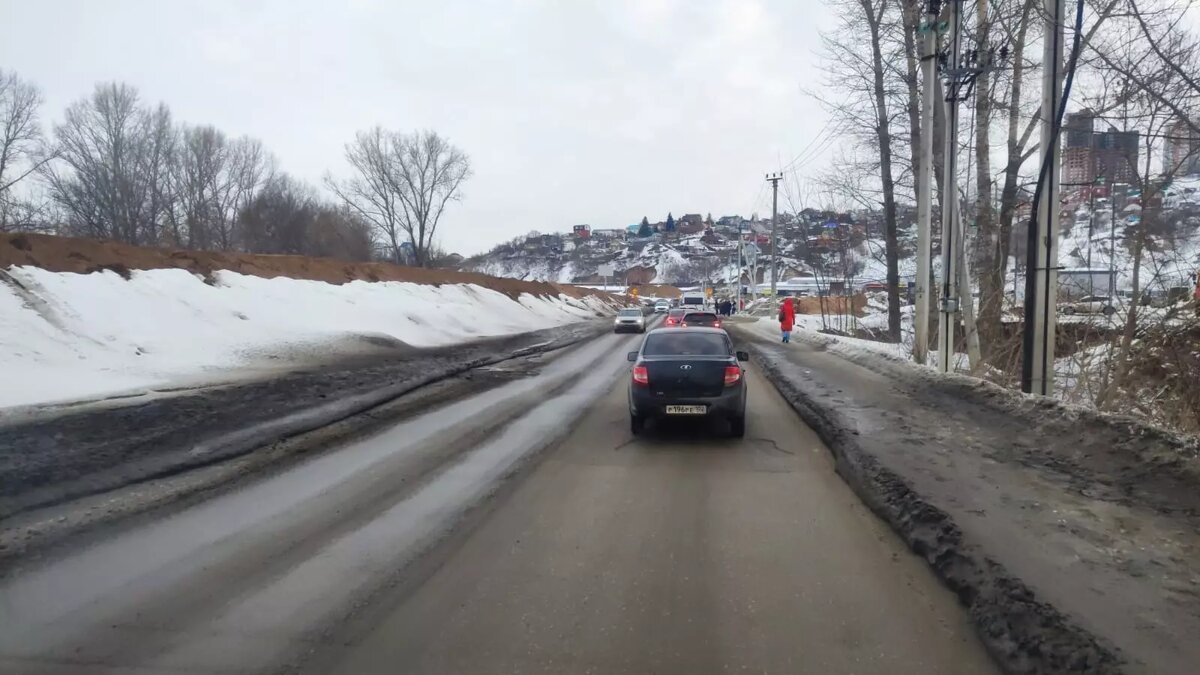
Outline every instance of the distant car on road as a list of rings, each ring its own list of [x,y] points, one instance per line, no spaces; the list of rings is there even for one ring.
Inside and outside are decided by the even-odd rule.
[[[1116,311],[1112,298],[1108,296],[1086,296],[1077,301],[1073,302],[1063,303],[1059,305],[1060,312],[1067,315],[1078,314],[1098,314],[1113,315]]]
[[[720,319],[714,312],[707,312],[689,311],[682,316],[680,327],[702,327],[721,328],[722,324]]]
[[[683,316],[689,312],[689,310],[685,308],[671,308],[668,312],[664,325],[668,327],[679,327]]]
[[[644,312],[639,308],[625,308],[620,310],[614,321],[614,332],[618,333],[623,332],[634,332],[643,333],[646,329]]]
[[[648,333],[639,350],[628,354],[629,360],[634,363],[629,386],[629,404],[631,432],[636,435],[643,433],[647,420],[671,418],[695,418],[720,419],[728,422],[731,435],[739,438],[744,436],[747,393],[744,370],[738,362],[749,359],[745,352],[736,352],[728,335],[721,329],[688,327],[679,329],[656,329]]]
[[[665,300],[660,300],[655,303],[654,308],[654,313],[664,313],[668,312],[671,307],[670,301]]]

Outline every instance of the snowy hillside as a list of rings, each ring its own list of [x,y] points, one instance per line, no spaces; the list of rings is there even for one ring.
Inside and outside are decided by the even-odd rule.
[[[598,283],[600,266],[611,265],[617,278],[632,283],[692,284],[706,281],[719,284],[740,277],[749,282],[751,275],[750,258],[737,262],[738,239],[758,242],[757,283],[769,280],[765,269],[770,263],[769,222],[742,220],[739,225],[707,225],[695,233],[657,232],[642,238],[625,231],[600,230],[585,237],[572,233],[529,235],[467,261],[464,268],[497,276],[564,283]],[[780,280],[810,276],[826,281],[849,279],[854,286],[886,281],[887,275],[881,217],[878,213],[839,214],[807,211],[799,215],[783,214],[778,228]],[[1200,266],[1200,177],[1179,178],[1164,190],[1163,210],[1156,230],[1148,233],[1141,271],[1142,286],[1158,291],[1185,284]],[[1059,266],[1078,272],[1089,267],[1104,272],[1114,263],[1119,289],[1132,288],[1133,257],[1130,250],[1141,212],[1134,196],[1128,207],[1113,215],[1105,199],[1095,202],[1096,214],[1089,214],[1086,204],[1062,219]],[[916,245],[912,213],[902,214],[898,271],[902,284],[916,280]],[[968,251],[983,245],[975,229],[967,228]],[[931,263],[933,276],[940,275],[941,253],[935,250]],[[1010,257],[1006,288],[1012,285],[1015,259]],[[1114,215],[1118,223],[1115,229],[1109,226]]]
[[[414,283],[354,281],[343,285],[281,277],[268,279],[225,271],[215,273],[211,284],[184,270],[166,269],[133,272],[129,281],[110,271],[90,274],[56,273],[33,267],[12,267],[0,279],[0,371],[5,374],[0,407],[98,396],[125,391],[227,379],[251,369],[310,363],[334,354],[362,351],[399,341],[412,346],[430,346],[545,328],[590,318],[608,310],[599,299],[522,295],[515,300],[500,292],[472,284],[423,285]]]

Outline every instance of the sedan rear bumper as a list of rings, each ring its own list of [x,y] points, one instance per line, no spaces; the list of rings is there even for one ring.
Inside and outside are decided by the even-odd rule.
[[[718,397],[654,396],[648,388],[631,388],[629,398],[630,416],[648,418],[665,418],[708,417],[729,419],[743,417],[745,413],[746,397],[745,385],[726,388]],[[675,415],[666,413],[667,406],[702,405],[707,409],[706,415]]]

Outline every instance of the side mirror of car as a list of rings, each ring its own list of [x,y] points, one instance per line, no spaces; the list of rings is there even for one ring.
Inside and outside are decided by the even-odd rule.
[[[627,353],[627,360],[630,362],[635,362],[638,357],[638,351],[632,351]]]
[[[749,352],[741,351],[736,351],[736,357],[738,361],[748,361],[750,358]]]

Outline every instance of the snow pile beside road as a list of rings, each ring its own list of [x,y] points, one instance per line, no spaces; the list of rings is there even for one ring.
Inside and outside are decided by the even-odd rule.
[[[112,271],[89,274],[57,273],[34,267],[12,267],[0,281],[0,311],[0,366],[6,386],[0,389],[0,406],[45,403],[230,379],[240,370],[312,363],[329,356],[392,346],[426,347],[547,328],[595,317],[607,310],[600,298],[539,297],[524,293],[516,298],[473,284],[428,285],[402,282],[353,282],[342,284],[278,277],[270,279],[224,271],[213,273],[212,284],[182,269],[135,270],[128,281]]]

